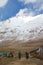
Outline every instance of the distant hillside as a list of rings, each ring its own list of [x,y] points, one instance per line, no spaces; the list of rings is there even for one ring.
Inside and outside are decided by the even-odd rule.
[[[24,42],[38,40],[39,39],[43,39],[43,14],[39,15],[34,17],[32,17],[31,21],[29,21],[29,17],[27,16],[28,17],[24,16],[26,17],[21,17],[17,16],[19,17],[14,17],[7,20],[3,22],[0,22],[0,44],[3,40],[4,41],[10,40],[13,41],[11,40]],[[30,18],[31,18],[31,17],[30,16]]]

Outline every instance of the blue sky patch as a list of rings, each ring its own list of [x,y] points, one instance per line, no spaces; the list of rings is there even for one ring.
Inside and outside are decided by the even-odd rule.
[[[25,9],[26,8],[28,9],[28,12],[27,13],[34,12],[35,14],[34,14],[34,17],[35,15],[43,14],[43,8],[41,9],[41,7],[40,8],[41,4],[43,4],[43,2],[40,1],[40,2],[33,3],[31,2],[31,3],[25,4],[22,2],[18,0],[8,0],[7,4],[4,6],[3,7],[0,7],[0,21],[7,20],[8,18],[11,18],[11,17],[16,16],[17,13],[22,9]],[[43,6],[43,5],[42,6]]]

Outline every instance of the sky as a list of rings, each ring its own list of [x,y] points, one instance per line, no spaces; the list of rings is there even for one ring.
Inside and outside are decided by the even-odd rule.
[[[3,21],[8,19],[12,17],[21,16],[28,16],[26,15],[31,16],[33,17],[38,15],[43,14],[43,0],[0,0],[0,21]]]

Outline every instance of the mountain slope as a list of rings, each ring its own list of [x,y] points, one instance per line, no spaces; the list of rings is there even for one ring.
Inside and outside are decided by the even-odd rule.
[[[27,16],[28,17],[24,16],[26,17],[21,17],[17,16],[19,17],[14,17],[7,20],[3,22],[0,22],[0,43],[2,41],[9,40],[13,40],[14,39],[16,41],[24,41],[22,42],[27,41],[41,39],[43,39],[43,14],[41,15],[40,15],[33,17],[32,18]],[[30,20],[28,19],[31,18]]]

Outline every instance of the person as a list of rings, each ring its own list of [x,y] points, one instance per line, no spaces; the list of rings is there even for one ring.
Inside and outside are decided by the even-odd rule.
[[[8,56],[9,57],[13,57],[13,53],[11,51]]]
[[[26,56],[26,59],[30,58],[29,57],[29,53],[27,52],[25,52]]]
[[[21,59],[21,52],[18,53],[18,58]]]

